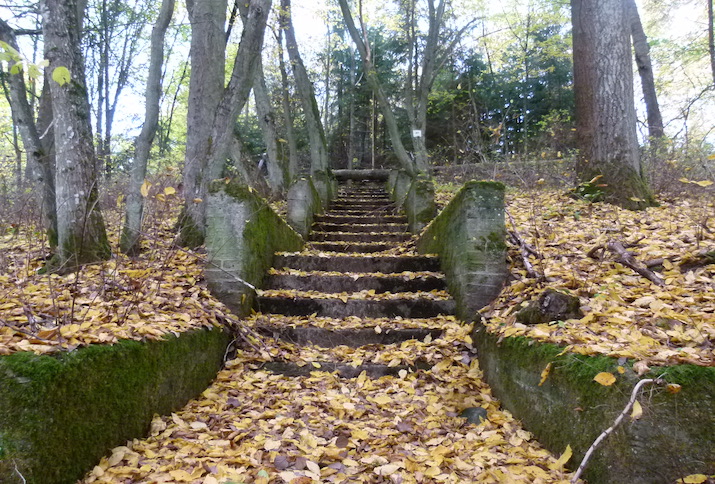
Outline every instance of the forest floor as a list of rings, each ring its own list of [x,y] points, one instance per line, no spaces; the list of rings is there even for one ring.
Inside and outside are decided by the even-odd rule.
[[[337,376],[320,372],[289,380],[249,366],[278,357],[300,364],[316,361],[315,349],[293,347],[265,337],[227,363],[214,384],[180,412],[154,420],[151,437],[117,449],[86,477],[86,482],[132,482],[140,473],[157,472],[152,482],[219,482],[213,476],[241,479],[249,472],[254,482],[269,482],[269,473],[258,465],[269,454],[285,482],[311,482],[318,460],[332,460],[334,472],[361,475],[370,470],[373,481],[402,472],[417,473],[440,482],[461,481],[443,471],[446,463],[455,475],[496,482],[518,478],[528,482],[566,482],[570,476],[562,470],[563,463],[539,446],[509,413],[500,409],[483,380],[476,359],[461,365],[449,364],[466,358],[460,348],[470,347],[469,329],[453,319],[444,318],[445,335],[437,341],[418,341],[388,349],[330,350],[335,359],[354,363],[379,362],[394,367],[418,353],[431,363],[433,376],[418,383],[411,372],[396,378],[364,379],[349,389]],[[537,275],[529,278],[518,245],[509,244],[510,281],[500,297],[482,313],[490,331],[506,336],[522,335],[567,346],[570,352],[632,358],[641,366],[686,363],[715,366],[715,263],[689,266],[702,253],[715,250],[715,205],[711,198],[673,198],[643,212],[628,212],[607,204],[591,204],[569,198],[563,191],[545,190],[507,192],[508,228],[538,253],[527,258]],[[40,354],[98,343],[112,344],[120,339],[154,339],[236,318],[204,288],[202,273],[203,253],[174,248],[172,226],[177,200],[171,191],[154,193],[144,254],[134,260],[118,254],[112,260],[63,276],[37,274],[49,252],[32,229],[24,227],[0,236],[0,355],[27,350]],[[579,297],[584,318],[530,326],[515,322],[515,313],[547,288],[564,289]],[[588,254],[612,240],[620,241],[640,261],[665,258],[660,266],[652,266],[663,285],[656,284],[616,261],[607,249],[593,257]],[[307,431],[326,419],[325,409],[363,415],[370,423],[340,428],[340,435]],[[418,449],[399,432],[381,433],[396,422],[391,408],[409,404],[413,411],[399,416],[404,430],[424,429],[426,445]],[[476,427],[456,417],[459,409],[471,406],[488,408],[489,420]],[[390,446],[415,457],[399,468],[381,453]],[[282,462],[284,440],[310,458],[297,462]],[[369,444],[375,449],[373,458],[350,460],[350,452]],[[292,401],[302,401],[306,414],[294,415],[279,410]],[[106,212],[113,240],[118,240],[119,213]],[[257,409],[236,423],[235,408],[254,402]],[[235,416],[229,432],[213,430],[229,412]],[[455,191],[445,186],[437,195],[443,205]],[[404,327],[402,321],[384,321],[383,327]],[[237,323],[251,327],[261,315]],[[331,325],[329,318],[316,323]]]

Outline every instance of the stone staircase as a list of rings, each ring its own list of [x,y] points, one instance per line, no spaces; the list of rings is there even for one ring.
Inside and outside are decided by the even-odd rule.
[[[446,291],[444,275],[439,272],[439,262],[436,257],[415,254],[410,244],[413,237],[407,230],[407,221],[379,184],[354,181],[340,187],[339,196],[325,214],[317,216],[306,248],[301,253],[277,253],[265,286],[256,299],[256,327],[259,332],[298,345],[315,345],[328,348],[344,345],[356,348],[371,344],[396,345],[411,339],[437,339],[442,333],[440,321],[454,314],[455,303]],[[364,369],[379,375],[395,373],[404,368],[425,368],[417,361],[388,368],[373,365],[363,368],[349,368],[339,362],[321,361],[321,369],[328,371],[338,371],[343,376],[355,376]],[[279,361],[266,366],[286,374],[301,374],[301,370]],[[314,366],[305,371],[316,371]]]

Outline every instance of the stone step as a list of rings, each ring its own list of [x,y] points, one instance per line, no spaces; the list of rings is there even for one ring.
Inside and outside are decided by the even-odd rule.
[[[421,273],[410,273],[410,275],[376,275],[370,274],[338,275],[322,272],[312,272],[304,275],[290,274],[271,274],[266,278],[265,289],[288,289],[304,291],[316,291],[326,293],[357,292],[364,290],[373,290],[377,293],[390,293],[444,290],[446,286],[445,279],[433,273],[425,273],[429,275],[414,276]]]
[[[439,258],[432,256],[372,256],[368,257],[360,256],[331,256],[303,255],[295,253],[279,253],[274,256],[274,267],[280,269],[285,267],[305,271],[348,272],[380,272],[385,274],[403,272],[418,272],[422,271],[435,272],[440,270]]]
[[[320,231],[313,231],[310,235],[309,240],[317,242],[390,242],[405,242],[411,239],[413,235],[406,233],[386,232],[388,233],[374,232],[330,231],[326,232]]]
[[[263,313],[272,313],[293,316],[301,316],[312,315],[339,318],[351,316],[375,318],[383,317],[428,318],[440,315],[449,315],[455,312],[455,302],[449,299],[411,298],[398,298],[378,300],[370,299],[350,299],[344,300],[336,298],[285,297],[281,296],[257,296],[256,301],[256,309]]]
[[[338,209],[332,209],[325,213],[325,215],[334,216],[382,216],[399,215],[399,210],[394,207],[383,207],[381,208],[376,208],[368,210],[350,208]]]
[[[400,343],[410,340],[423,340],[429,335],[433,340],[441,337],[443,330],[438,328],[424,328],[384,329],[378,333],[373,328],[336,330],[314,327],[260,326],[253,328],[258,334],[301,346],[314,345],[329,348],[343,345],[355,348],[366,345],[375,344],[387,345]]]
[[[428,370],[433,366],[428,363],[419,361],[414,365],[403,365],[391,366],[380,364],[366,364],[355,366],[330,362],[313,362],[300,366],[295,363],[282,361],[273,361],[262,364],[260,368],[276,373],[292,377],[309,376],[314,372],[323,372],[330,373],[337,372],[339,377],[349,379],[358,377],[365,371],[367,378],[376,379],[385,376],[398,376],[401,371],[416,372],[420,370]]]
[[[330,209],[347,207],[360,208],[376,208],[389,206],[393,207],[395,206],[394,202],[387,200],[376,200],[354,199],[338,198],[340,199],[333,200],[330,204]]]
[[[313,224],[312,230],[316,231],[329,232],[349,232],[353,233],[360,232],[377,232],[384,233],[388,232],[393,233],[406,233],[408,229],[408,224],[396,224],[392,223],[388,224],[339,224],[323,222],[318,222]]]
[[[405,216],[397,215],[371,215],[367,216],[347,215],[339,215],[323,214],[321,215],[315,215],[314,221],[320,223],[347,224],[407,224],[407,219]]]
[[[398,243],[384,242],[364,242],[366,243],[347,241],[328,241],[326,242],[310,242],[307,244],[309,248],[314,250],[328,252],[359,253],[371,253],[380,252],[396,248]]]

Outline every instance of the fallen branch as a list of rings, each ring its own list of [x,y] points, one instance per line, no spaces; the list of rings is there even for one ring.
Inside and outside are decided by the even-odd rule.
[[[538,251],[532,246],[526,243],[517,230],[515,222],[508,210],[505,211],[513,228],[514,229],[508,232],[508,233],[512,242],[519,247],[521,258],[527,273],[528,277],[536,279],[543,279],[542,275],[538,273],[529,259],[530,254],[540,259],[542,258]]]
[[[611,239],[604,245],[600,245],[593,248],[586,254],[591,258],[598,259],[602,259],[604,250],[608,250],[616,255],[615,261],[633,270],[656,285],[663,287],[665,284],[663,280],[646,266],[647,265],[637,260],[624,246],[621,242]]]
[[[659,384],[663,381],[659,379],[643,379],[638,382],[634,388],[627,404],[611,426],[600,434],[592,444],[584,456],[576,472],[573,476],[570,482],[575,483],[577,482],[596,448],[600,445],[602,441],[612,433],[623,420],[626,415],[630,412],[642,387],[648,384]]]

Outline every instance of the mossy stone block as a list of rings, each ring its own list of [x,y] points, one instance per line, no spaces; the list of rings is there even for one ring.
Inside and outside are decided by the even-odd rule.
[[[478,310],[493,300],[501,291],[507,275],[504,211],[504,185],[497,182],[472,182],[465,184],[446,207],[427,226],[417,242],[417,248],[420,253],[439,254],[442,270],[446,273],[449,290],[457,304],[457,315],[465,321],[471,321]]]
[[[107,451],[130,440],[146,434],[154,414],[167,414],[180,408],[206,388],[222,366],[225,351],[231,336],[219,328],[190,331],[158,341],[122,341],[114,345],[94,345],[69,352],[41,355],[23,352],[0,357],[0,483],[22,483],[15,467],[30,484],[72,484],[91,469]]]
[[[639,400],[645,412],[639,420],[625,422],[599,446],[586,468],[584,477],[590,484],[631,483],[638,484],[671,483],[686,475],[700,473],[709,475],[715,473],[715,390],[715,368],[689,365],[655,368],[648,374],[638,377],[632,369],[633,361],[624,363],[610,357],[574,355],[555,345],[539,343],[523,337],[502,337],[489,333],[479,321],[472,336],[485,379],[502,405],[524,424],[547,449],[560,455],[569,444],[574,451],[568,468],[575,469],[594,440],[613,423],[616,417],[624,408],[633,388],[640,378],[662,378],[683,387],[678,394],[668,393],[662,386],[646,388]],[[610,372],[616,375],[616,383],[608,388],[592,380],[599,372]],[[550,363],[552,368],[542,384],[542,372]],[[618,370],[619,366],[626,369],[622,375]]]
[[[207,209],[207,226],[206,245],[208,253],[208,263],[204,269],[209,288],[215,296],[237,314],[247,314],[250,310],[255,294],[251,286],[259,288],[267,271],[272,265],[274,253],[278,251],[299,251],[303,244],[303,238],[294,230],[273,210],[267,202],[251,189],[237,181],[226,182],[220,181],[211,185]]]

